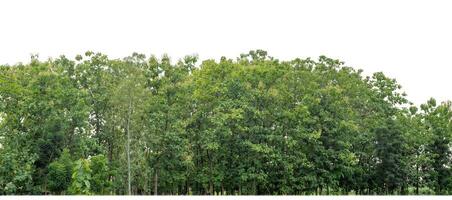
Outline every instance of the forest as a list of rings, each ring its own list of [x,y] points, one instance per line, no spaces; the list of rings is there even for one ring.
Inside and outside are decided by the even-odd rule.
[[[121,59],[113,59],[104,54],[90,51],[71,59],[65,56],[43,60],[33,54],[29,63],[5,64],[0,66],[0,195],[202,195],[416,195],[426,194],[445,195],[452,194],[452,105],[451,101],[437,102],[433,97],[419,106],[411,103],[396,80],[378,72],[365,76],[363,70],[347,66],[342,61],[322,56],[316,59],[301,58],[285,61],[269,56],[265,50],[253,50],[232,59],[224,57],[200,61],[197,56],[187,56],[173,62],[167,54],[159,57],[136,53]]]

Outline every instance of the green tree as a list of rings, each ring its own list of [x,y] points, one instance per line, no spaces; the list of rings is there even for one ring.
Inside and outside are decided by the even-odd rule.
[[[68,190],[70,194],[88,195],[92,194],[91,185],[92,175],[92,171],[90,167],[90,163],[89,160],[85,159],[80,159],[74,163],[74,166],[72,176],[72,182]]]
[[[73,60],[63,56],[41,62],[35,54],[29,63],[0,67],[0,194],[183,194],[212,195],[221,194],[266,195],[354,194],[452,194],[451,162],[452,112],[450,101],[437,104],[433,98],[418,107],[410,105],[397,81],[380,72],[364,77],[361,70],[346,66],[342,61],[321,56],[317,59],[301,58],[285,61],[275,59],[262,50],[252,50],[235,59],[203,60],[199,66],[197,56],[187,56],[173,63],[167,54],[159,58],[136,53],[121,59],[111,59],[106,55],[89,51]],[[80,159],[74,163],[71,158]]]
[[[111,186],[111,183],[109,179],[110,172],[109,170],[107,158],[103,155],[99,154],[101,155],[97,155],[90,158],[90,167],[92,172],[92,176],[91,178],[92,180],[90,185],[91,187],[91,191],[95,194],[108,194],[109,191]]]
[[[436,194],[446,194],[450,191],[452,186],[450,177],[451,173],[450,167],[451,163],[451,151],[452,123],[452,103],[449,101],[437,106],[435,99],[431,98],[426,104],[421,105],[421,109],[425,112],[425,116],[424,123],[430,133],[432,138],[431,142],[427,144],[427,149],[430,153],[430,157],[432,161],[430,177]]]
[[[51,163],[48,167],[48,173],[47,177],[48,181],[48,186],[50,191],[57,194],[63,194],[67,190],[70,185],[72,181],[72,175],[73,163],[70,157],[70,155],[68,149],[64,149],[60,157],[56,160]]]

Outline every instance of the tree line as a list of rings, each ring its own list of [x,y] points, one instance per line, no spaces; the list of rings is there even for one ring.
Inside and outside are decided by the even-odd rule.
[[[72,59],[63,56],[42,62],[34,55],[28,64],[0,65],[0,194],[124,194],[147,195],[274,195],[357,194],[361,195],[384,194],[452,194],[451,144],[452,134],[452,102],[437,103],[433,98],[418,107],[409,102],[396,81],[380,72],[364,77],[363,71],[346,66],[341,61],[321,56],[316,60],[299,58],[288,61],[281,61],[270,56],[264,50],[254,50],[233,59],[222,57],[219,61],[206,60],[199,64],[197,56],[187,56],[173,63],[166,54],[159,58],[136,53],[122,59],[110,59],[106,55],[89,51]]]

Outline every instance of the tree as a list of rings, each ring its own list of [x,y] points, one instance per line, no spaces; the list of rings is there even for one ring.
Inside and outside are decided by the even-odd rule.
[[[90,167],[90,163],[89,160],[85,159],[79,159],[79,160],[75,162],[72,175],[72,182],[69,188],[69,193],[72,194],[87,195],[92,194],[91,185],[92,176],[91,175],[92,171]]]
[[[57,194],[64,194],[64,193],[69,187],[72,181],[72,175],[73,163],[70,157],[70,155],[68,149],[64,149],[60,157],[56,160],[51,163],[48,167],[48,173],[47,177],[48,181],[48,186],[50,191]]]
[[[36,156],[26,151],[19,151],[15,148],[11,149],[7,147],[2,147],[0,150],[0,194],[4,195],[21,194],[29,194],[33,192],[33,180],[32,176],[33,170],[33,164],[36,160]]]
[[[451,160],[451,142],[452,130],[451,126],[452,118],[452,102],[446,102],[438,106],[436,104],[436,100],[432,98],[425,104],[421,105],[421,109],[425,112],[425,120],[424,122],[427,128],[427,131],[431,134],[432,138],[431,142],[427,144],[427,149],[430,153],[430,157],[432,160],[431,166],[432,168],[430,177],[436,194],[447,194],[447,192],[451,190],[450,168]]]
[[[376,130],[376,154],[377,158],[376,163],[376,180],[383,190],[384,194],[392,194],[397,188],[402,187],[401,190],[402,194],[404,189],[403,187],[405,182],[406,174],[406,164],[403,158],[406,156],[404,146],[404,139],[400,129],[391,119],[387,124],[387,127],[381,127]]]
[[[167,54],[159,58],[136,53],[121,59],[112,59],[103,54],[89,51],[72,59],[62,56],[44,61],[33,55],[30,63],[0,66],[0,194],[149,194],[243,195],[380,194],[452,194],[451,164],[452,102],[437,104],[433,98],[418,107],[410,104],[397,81],[380,72],[364,77],[361,70],[347,66],[342,61],[321,56],[317,59],[301,58],[285,61],[275,59],[262,50],[252,50],[234,59],[204,60],[199,66],[197,56],[187,56],[173,63]]]
[[[97,155],[90,158],[90,166],[92,173],[92,180],[90,185],[91,187],[91,191],[95,194],[108,194],[109,191],[111,186],[111,183],[109,179],[110,173],[107,159],[104,155],[100,154],[101,155]]]

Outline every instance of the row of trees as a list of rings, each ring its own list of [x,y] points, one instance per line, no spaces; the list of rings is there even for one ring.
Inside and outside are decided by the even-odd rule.
[[[219,61],[205,60],[197,67],[197,56],[188,56],[173,65],[168,56],[147,58],[139,53],[123,59],[110,59],[104,54],[89,52],[72,60],[62,56],[55,60],[39,61],[34,55],[30,63],[0,67],[0,194],[243,194],[452,194],[451,162],[452,112],[451,102],[437,103],[433,98],[418,108],[409,104],[397,82],[378,72],[369,77],[364,77],[361,71],[345,66],[342,62],[322,56],[318,60],[300,59],[280,61],[269,56],[265,51],[257,50],[241,55],[235,60],[223,58]]]

